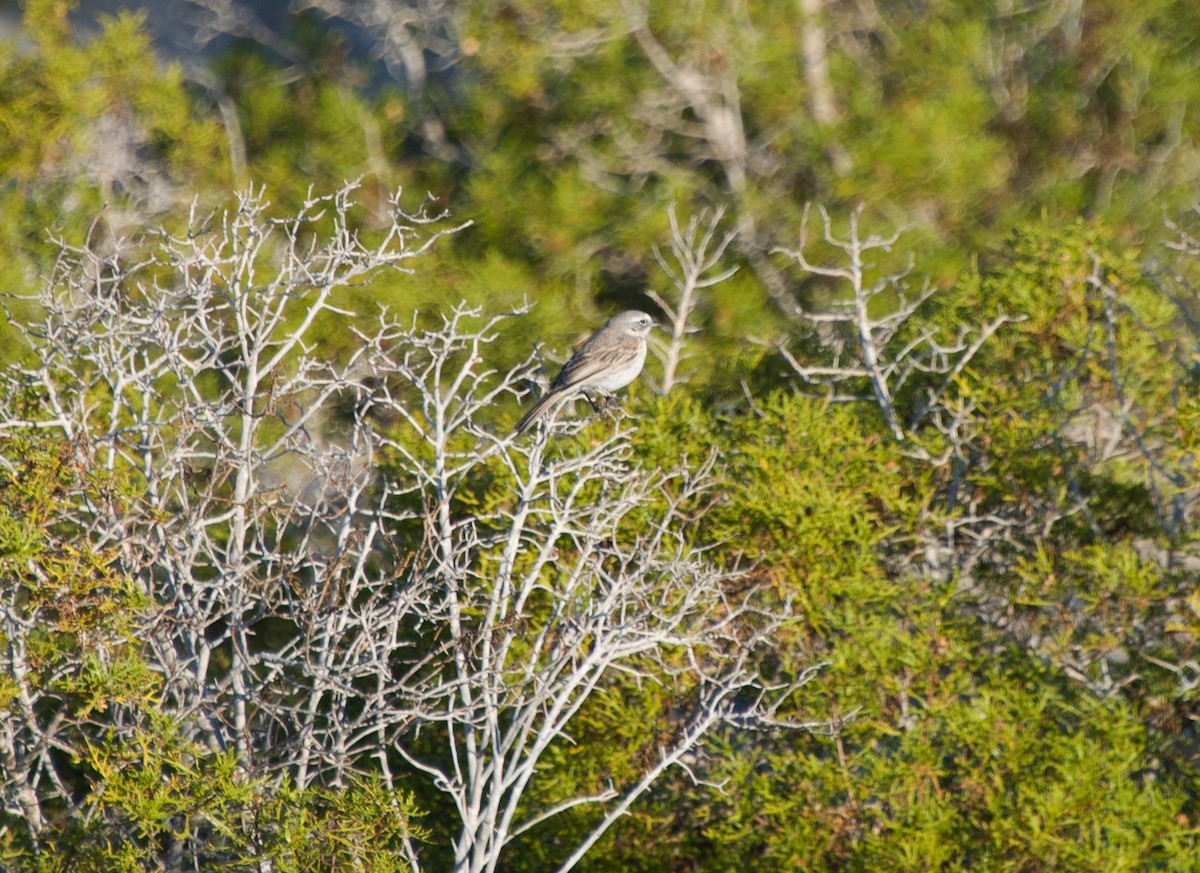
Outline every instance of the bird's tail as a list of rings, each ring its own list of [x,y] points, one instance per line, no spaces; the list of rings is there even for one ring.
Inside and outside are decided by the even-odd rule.
[[[561,392],[550,391],[537,402],[518,422],[514,429],[514,435],[521,435],[526,431],[554,405],[561,399]]]

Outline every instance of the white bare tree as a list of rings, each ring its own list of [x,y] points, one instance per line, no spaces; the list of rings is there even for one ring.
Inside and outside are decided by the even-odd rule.
[[[680,225],[674,204],[667,210],[672,234],[669,244],[670,260],[657,245],[654,249],[654,258],[671,283],[672,289],[667,298],[652,290],[646,292],[667,317],[666,328],[670,334],[665,343],[651,336],[652,348],[662,362],[663,375],[657,391],[665,396],[680,379],[678,370],[686,355],[684,347],[687,336],[700,329],[693,324],[693,316],[700,303],[700,292],[712,287],[729,278],[737,272],[737,266],[720,268],[725,252],[736,237],[737,230],[718,235],[725,209],[702,210],[692,216],[684,227]]]
[[[490,318],[464,308],[402,320],[383,310],[368,320],[346,308],[347,288],[402,271],[453,227],[422,212],[406,215],[395,200],[391,225],[368,241],[355,230],[351,185],[331,198],[312,198],[296,215],[274,219],[261,193],[243,194],[237,209],[141,244],[67,246],[42,296],[44,319],[25,329],[33,363],[4,374],[0,434],[51,433],[70,443],[78,469],[100,469],[125,482],[123,503],[98,501],[83,489],[63,519],[95,548],[117,550],[123,569],[155,605],[143,631],[146,658],[162,678],[161,704],[192,740],[235,753],[243,773],[335,787],[357,773],[374,774],[398,790],[421,779],[446,796],[458,819],[436,835],[452,849],[455,870],[491,871],[521,836],[567,810],[590,810],[590,831],[563,852],[559,869],[570,869],[665,771],[676,766],[703,780],[705,735],[717,727],[773,729],[809,727],[777,719],[778,710],[815,667],[768,681],[758,669],[789,609],[760,594],[744,573],[715,563],[697,542],[695,526],[718,461],[714,455],[664,472],[637,463],[633,429],[607,420],[584,441],[570,436],[589,423],[562,424],[529,443],[490,425],[533,372],[532,357],[506,370],[487,365],[487,347],[510,315]],[[549,753],[572,741],[571,725],[592,696],[631,675],[673,696],[673,726],[635,777],[595,790],[540,801]],[[59,790],[34,768],[2,775],[23,804]],[[335,330],[355,337],[347,353],[329,358],[317,340]],[[405,860],[419,870],[420,847],[409,843]]]
[[[805,209],[798,248],[777,250],[793,259],[803,271],[838,282],[827,311],[804,311],[799,318],[828,331],[831,340],[827,345],[830,359],[814,364],[802,362],[784,344],[778,348],[793,370],[808,383],[825,386],[835,401],[864,399],[856,384],[866,384],[892,435],[899,441],[923,423],[933,419],[935,426],[952,437],[966,412],[946,402],[954,381],[995,332],[1016,318],[1001,314],[985,324],[962,326],[953,338],[945,339],[934,324],[913,330],[915,313],[937,290],[927,281],[912,295],[907,284],[912,264],[893,272],[882,271],[873,256],[892,251],[903,231],[886,236],[860,234],[861,206],[848,215],[845,237],[837,235],[831,215],[820,206],[824,243],[836,254],[836,262],[814,263],[807,254],[809,208]],[[915,375],[923,377],[921,399],[906,418],[897,407],[896,397]],[[851,354],[844,359],[846,337],[850,337]]]

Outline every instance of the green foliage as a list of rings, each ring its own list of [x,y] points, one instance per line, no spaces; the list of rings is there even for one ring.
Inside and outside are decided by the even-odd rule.
[[[70,442],[9,438],[0,443],[0,453],[10,461],[0,468],[0,576],[5,604],[12,617],[8,633],[21,633],[33,684],[51,683],[71,701],[67,708],[87,713],[105,706],[104,701],[139,696],[145,679],[124,657],[126,645],[134,631],[138,615],[150,604],[120,567],[118,546],[96,547],[77,535],[64,519],[68,491],[87,483],[81,460]],[[121,504],[114,484],[102,478],[91,483],[93,498],[115,507]],[[15,691],[12,677],[4,679],[0,696],[9,703]]]
[[[735,800],[712,814],[707,833],[730,864],[754,856],[768,869],[859,870],[1009,870],[1188,869],[1196,837],[1175,818],[1184,798],[1180,787],[1144,781],[1144,733],[1129,709],[1096,700],[1031,661],[972,656],[969,639],[938,639],[925,658],[891,665],[905,680],[902,716],[878,706],[865,707],[836,740],[809,741],[798,748],[770,748],[752,753],[730,749],[728,775]],[[976,671],[969,686],[952,681],[966,669]]]
[[[232,752],[215,754],[183,738],[174,722],[149,710],[143,726],[122,741],[107,739],[88,747],[84,760],[95,786],[84,818],[59,824],[45,841],[55,849],[38,856],[14,850],[13,846],[0,847],[0,854],[14,871],[154,871],[185,860],[203,869],[258,870],[265,864],[285,873],[310,873],[345,869],[385,873],[401,873],[411,868],[402,858],[404,841],[424,839],[425,831],[413,823],[419,816],[409,796],[385,789],[378,781],[364,776],[339,789],[317,787],[301,790],[291,785],[246,778]]]
[[[1007,624],[994,630],[978,621],[974,592],[912,572],[912,551],[924,526],[947,521],[932,510],[940,480],[899,459],[851,410],[796,397],[762,400],[751,415],[721,423],[688,403],[663,404],[644,425],[648,461],[714,444],[738,446],[707,527],[724,551],[753,559],[754,575],[771,579],[781,596],[793,595],[801,616],[793,635],[779,641],[780,670],[796,669],[819,658],[827,663],[796,695],[796,717],[823,711],[835,717],[835,734],[716,741],[708,777],[726,785],[720,795],[696,788],[682,776],[668,783],[613,839],[594,869],[659,869],[667,857],[705,857],[705,869],[882,870],[887,869],[1089,870],[1190,869],[1197,842],[1193,785],[1160,766],[1161,742],[1145,719],[1141,692],[1123,701],[1095,695],[1064,670],[1084,650],[1111,656],[1116,639],[1167,641],[1170,620],[1181,639],[1195,639],[1196,629],[1179,626],[1178,580],[1116,543],[1030,559],[999,578],[1021,587],[1005,594]],[[1033,614],[1041,644],[1012,646],[1005,638]],[[628,698],[631,722],[648,711]],[[661,855],[647,858],[645,845],[658,845]]]
[[[403,115],[403,99],[390,93],[373,100],[361,91],[362,82],[346,46],[335,38],[322,38],[307,28],[299,36],[299,50],[307,57],[300,76],[281,76],[279,69],[247,43],[239,42],[215,62],[216,71],[238,113],[238,123],[248,179],[238,179],[239,186],[251,182],[275,191],[281,206],[292,212],[302,205],[313,185],[330,186],[362,178],[368,213],[387,213],[389,195],[408,181],[405,174],[385,157],[400,148],[397,129],[387,115]],[[330,76],[333,69],[347,69],[343,81]],[[365,219],[366,226],[378,226],[379,219]]]
[[[6,181],[0,192],[0,267],[9,278],[8,293],[29,288],[55,253],[49,234],[83,235],[102,205],[110,206],[105,222],[118,234],[151,218],[163,218],[197,195],[196,182],[203,178],[209,196],[230,184],[223,136],[215,120],[195,111],[178,65],[161,66],[137,15],[127,13],[106,20],[99,34],[85,45],[77,44],[67,15],[75,4],[56,0],[30,0],[25,11],[25,44],[10,43],[0,46],[0,173]]]
[[[1195,10],[1174,0],[1134,6],[1113,2],[1015,11],[1000,4],[941,2],[871,10],[825,3],[818,17],[829,53],[829,88],[837,117],[818,122],[809,111],[810,81],[798,73],[803,17],[794,5],[753,2],[734,15],[722,4],[691,4],[683,14],[674,3],[618,4],[468,4],[462,26],[462,75],[472,77],[472,87],[449,89],[437,114],[466,152],[470,175],[462,205],[484,228],[484,244],[521,252],[551,276],[581,272],[591,282],[597,256],[609,274],[598,277],[616,294],[649,272],[647,232],[668,199],[731,200],[775,241],[789,244],[801,205],[811,198],[841,210],[861,202],[919,230],[908,242],[946,279],[972,255],[959,247],[996,240],[1015,223],[1047,213],[1056,221],[1087,213],[1144,233],[1146,209],[1185,205],[1199,166],[1189,138],[1197,122],[1185,108],[1197,94],[1185,71],[1195,66]],[[706,138],[704,108],[672,84],[668,64],[735,110],[754,158],[743,162]],[[630,27],[631,9],[642,9],[663,57],[652,57]]]

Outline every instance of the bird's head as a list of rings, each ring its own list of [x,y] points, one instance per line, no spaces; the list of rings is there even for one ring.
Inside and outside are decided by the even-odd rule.
[[[656,326],[655,320],[649,315],[640,311],[633,310],[620,313],[612,318],[609,323],[624,330],[633,336],[644,337]]]

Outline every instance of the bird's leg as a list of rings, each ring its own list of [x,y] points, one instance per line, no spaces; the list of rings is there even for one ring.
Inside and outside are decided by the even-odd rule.
[[[590,394],[584,394],[591,405],[595,414],[599,414],[608,410],[612,404],[613,396],[605,392],[597,392],[599,398],[599,402]]]
[[[606,392],[600,391],[596,391],[596,398],[590,393],[583,394],[592,407],[594,416],[607,412],[611,413],[614,403],[614,396]]]

